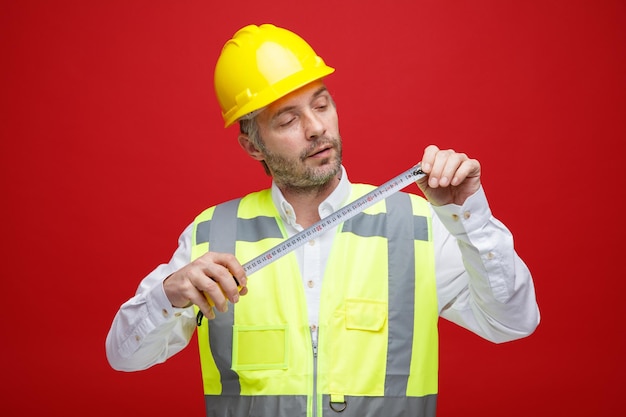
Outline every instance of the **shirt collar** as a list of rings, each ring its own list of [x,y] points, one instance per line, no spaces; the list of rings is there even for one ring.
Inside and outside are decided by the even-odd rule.
[[[341,166],[342,173],[339,184],[335,189],[318,207],[318,212],[321,218],[326,217],[339,209],[345,205],[349,197],[351,190],[351,184],[348,178],[345,168]],[[272,182],[271,193],[273,202],[279,213],[283,221],[293,227],[299,227],[296,220],[295,212],[292,206],[284,197],[282,193],[274,182]]]

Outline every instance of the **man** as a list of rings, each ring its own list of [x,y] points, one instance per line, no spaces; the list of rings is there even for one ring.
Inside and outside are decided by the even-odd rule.
[[[271,188],[205,210],[181,235],[178,248],[169,263],[160,265],[142,281],[135,296],[122,305],[114,320],[106,342],[108,360],[113,368],[130,372],[161,363],[185,347],[197,328],[207,416],[335,416],[435,416],[437,389],[437,322],[439,315],[497,343],[530,335],[540,322],[531,275],[514,250],[510,232],[492,216],[480,182],[480,163],[462,154],[428,145],[421,158],[421,168],[427,176],[417,181],[426,198],[398,192],[247,277],[241,265],[373,189],[367,185],[350,183],[342,163],[342,147],[335,104],[322,79],[333,72],[305,41],[292,32],[270,25],[244,27],[225,45],[215,70],[215,85],[226,126],[240,122],[239,145],[254,159],[261,162],[273,181]],[[196,327],[197,310],[207,318]]]

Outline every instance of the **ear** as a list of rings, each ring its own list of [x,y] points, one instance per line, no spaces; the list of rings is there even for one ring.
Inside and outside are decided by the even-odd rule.
[[[238,141],[240,145],[247,154],[254,159],[258,161],[264,160],[264,157],[262,153],[250,140],[247,134],[240,133],[238,137]]]

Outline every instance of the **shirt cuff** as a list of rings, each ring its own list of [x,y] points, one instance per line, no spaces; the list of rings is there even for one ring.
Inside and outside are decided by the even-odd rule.
[[[181,308],[173,307],[166,294],[163,287],[163,282],[161,282],[152,288],[147,295],[146,299],[148,310],[148,315],[156,328],[161,324],[174,320],[181,316],[185,308]]]
[[[441,206],[432,206],[434,211],[445,227],[451,234],[458,238],[466,235],[483,228],[489,221],[492,214],[482,185],[476,192],[467,198],[463,205],[450,204]]]

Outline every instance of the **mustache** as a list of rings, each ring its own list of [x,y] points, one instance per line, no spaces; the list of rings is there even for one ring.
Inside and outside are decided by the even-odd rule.
[[[302,159],[306,159],[308,157],[316,153],[321,149],[332,148],[337,148],[339,141],[337,138],[328,137],[326,136],[322,136],[314,141],[301,155]]]

